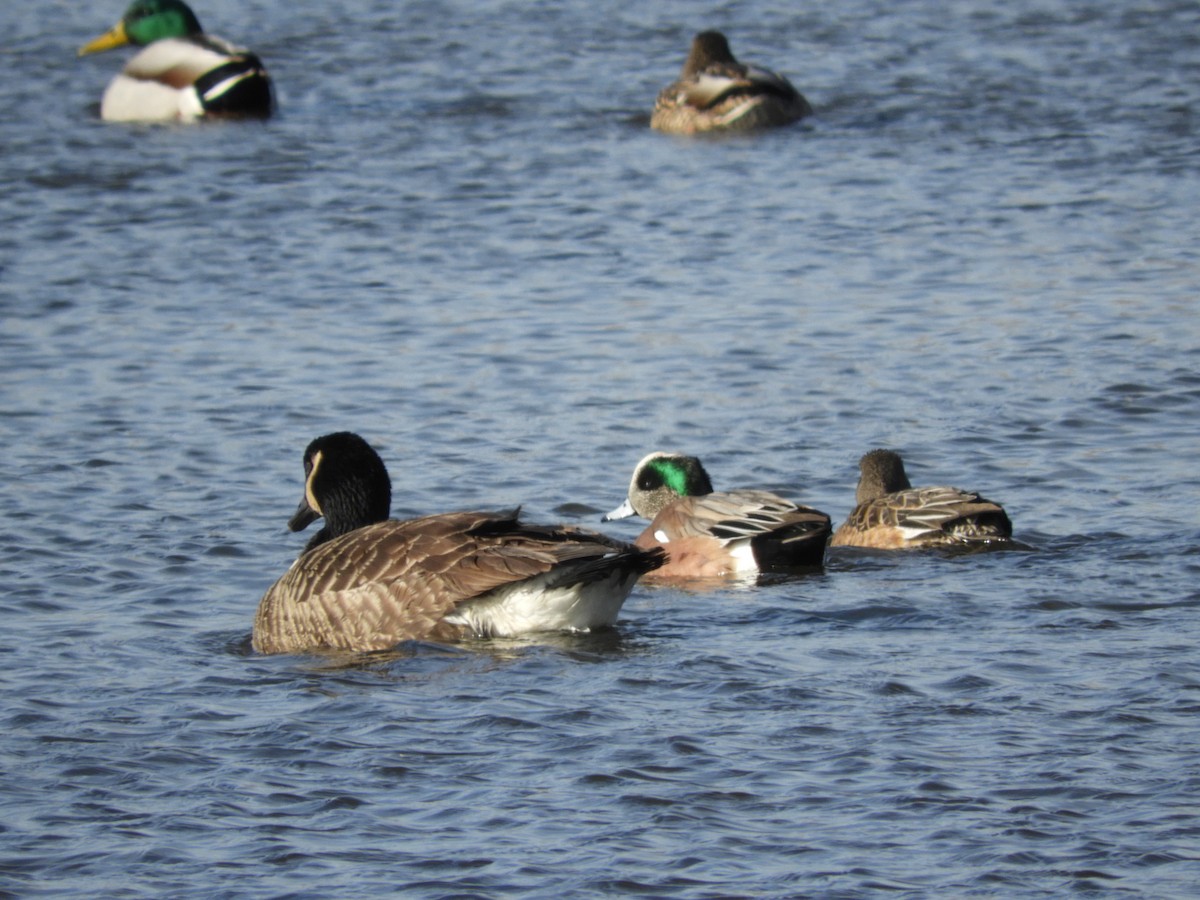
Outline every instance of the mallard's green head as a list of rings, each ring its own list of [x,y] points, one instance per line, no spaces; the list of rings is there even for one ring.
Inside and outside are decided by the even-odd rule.
[[[181,0],[135,0],[126,11],[122,19],[114,28],[80,48],[79,55],[85,55],[129,44],[144,46],[165,38],[182,37],[203,33],[195,13]]]

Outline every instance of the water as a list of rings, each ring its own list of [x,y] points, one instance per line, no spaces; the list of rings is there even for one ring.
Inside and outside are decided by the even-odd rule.
[[[93,110],[120,54],[74,60],[74,48],[115,21],[121,9],[45,4],[10,9],[0,162],[0,440],[4,446],[0,743],[0,897],[926,897],[1193,897],[1200,882],[1197,413],[1200,408],[1197,99],[1199,13],[1193,4],[855,2],[805,10],[747,0],[707,10],[675,2],[612,11],[596,4],[210,2],[197,8],[210,30],[251,43],[275,75],[282,114],[271,123],[191,128],[105,126]],[[958,483],[1003,501],[1032,551],[951,558],[843,553],[818,576],[702,591],[638,588],[614,633],[452,646],[413,644],[363,661],[254,656],[247,643],[256,600],[303,546],[283,525],[299,498],[302,448],[316,433],[353,427],[377,444],[393,472],[396,514],[523,503],[529,517],[598,526],[645,451],[678,447],[702,456],[718,485],[771,487],[842,518],[851,506],[858,455],[877,444],[901,449],[916,483]],[[736,54],[787,72],[819,111],[800,127],[751,139],[682,141],[648,131],[649,105],[702,27],[726,29]]]

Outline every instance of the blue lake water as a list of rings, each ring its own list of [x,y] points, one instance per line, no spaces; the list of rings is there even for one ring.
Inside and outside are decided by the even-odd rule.
[[[744,0],[728,4],[328,3],[214,0],[195,6],[207,29],[252,45],[275,77],[281,114],[271,122],[193,127],[108,126],[95,117],[99,95],[124,55],[73,56],[123,10],[35,3],[6,11],[8,76],[0,82],[0,441],[4,449],[0,570],[0,897],[1100,897],[1193,898],[1200,887],[1200,316],[1196,212],[1200,207],[1200,8],[1184,2],[847,3],[805,8]],[[528,517],[598,527],[646,451],[679,447],[704,459],[717,486],[765,486],[843,518],[852,505],[858,455],[877,445],[901,450],[915,484],[956,483],[1004,502],[1028,551],[957,557],[840,553],[817,575],[701,591],[638,587],[612,633],[452,645],[416,644],[360,661],[254,656],[247,644],[256,601],[304,545],[283,526],[301,495],[301,450],[314,435],[347,427],[371,439],[392,469],[395,515],[523,504]],[[738,56],[785,72],[817,109],[801,126],[748,138],[682,141],[649,131],[653,94],[676,75],[695,30],[722,28]],[[639,524],[603,526],[631,538]]]

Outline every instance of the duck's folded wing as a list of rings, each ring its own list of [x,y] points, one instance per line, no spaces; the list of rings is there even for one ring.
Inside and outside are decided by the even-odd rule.
[[[285,652],[321,648],[351,650],[385,649],[405,640],[445,636],[443,618],[459,604],[507,584],[544,574],[562,562],[613,555],[615,548],[574,530],[523,525],[513,513],[451,513],[404,521],[389,521],[359,529],[320,545],[301,556],[287,573],[263,596],[254,625],[254,647],[261,652]]]
[[[752,490],[736,490],[695,497],[684,498],[665,510],[656,523],[661,521],[664,514],[673,513],[670,524],[675,537],[690,537],[709,536],[724,540],[755,537],[811,517],[815,523],[828,527],[829,519],[824,513],[800,506],[769,492]]]
[[[740,65],[716,67],[704,70],[688,81],[679,83],[680,93],[684,102],[699,109],[709,109],[732,97],[778,96],[784,98],[796,98],[797,92],[786,78],[771,71],[757,67]]]
[[[755,87],[758,92],[770,93],[785,97],[794,97],[798,93],[788,79],[778,73],[765,69],[753,66],[746,66],[745,80]]]
[[[880,499],[873,515],[879,521],[900,528],[910,540],[939,533],[951,539],[973,540],[1008,537],[1011,533],[1011,525],[1002,507],[976,493],[952,487],[939,486],[903,491]]]
[[[730,95],[750,90],[754,85],[750,80],[735,73],[727,72],[711,72],[707,71],[698,74],[695,78],[680,84],[680,92],[683,102],[699,109],[708,109],[717,104]]]
[[[124,68],[123,73],[130,78],[159,82],[181,90],[192,86],[199,77],[230,60],[230,52],[237,49],[223,43],[214,43],[214,39],[196,40],[185,38],[167,38],[151,43],[130,59]]]

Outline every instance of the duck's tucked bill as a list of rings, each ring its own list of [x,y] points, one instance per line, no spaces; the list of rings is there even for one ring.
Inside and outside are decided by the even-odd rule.
[[[384,650],[411,639],[454,640],[474,636],[508,636],[541,631],[586,630],[612,626],[637,578],[663,564],[663,552],[642,549],[571,527],[522,523],[517,512],[454,512],[404,521],[390,520],[390,480],[382,460],[363,438],[345,431],[315,439],[305,451],[305,496],[288,526],[297,531],[323,516],[325,523],[290,569],[268,590],[260,602],[253,629],[253,648],[264,653],[334,650],[349,651]]]

